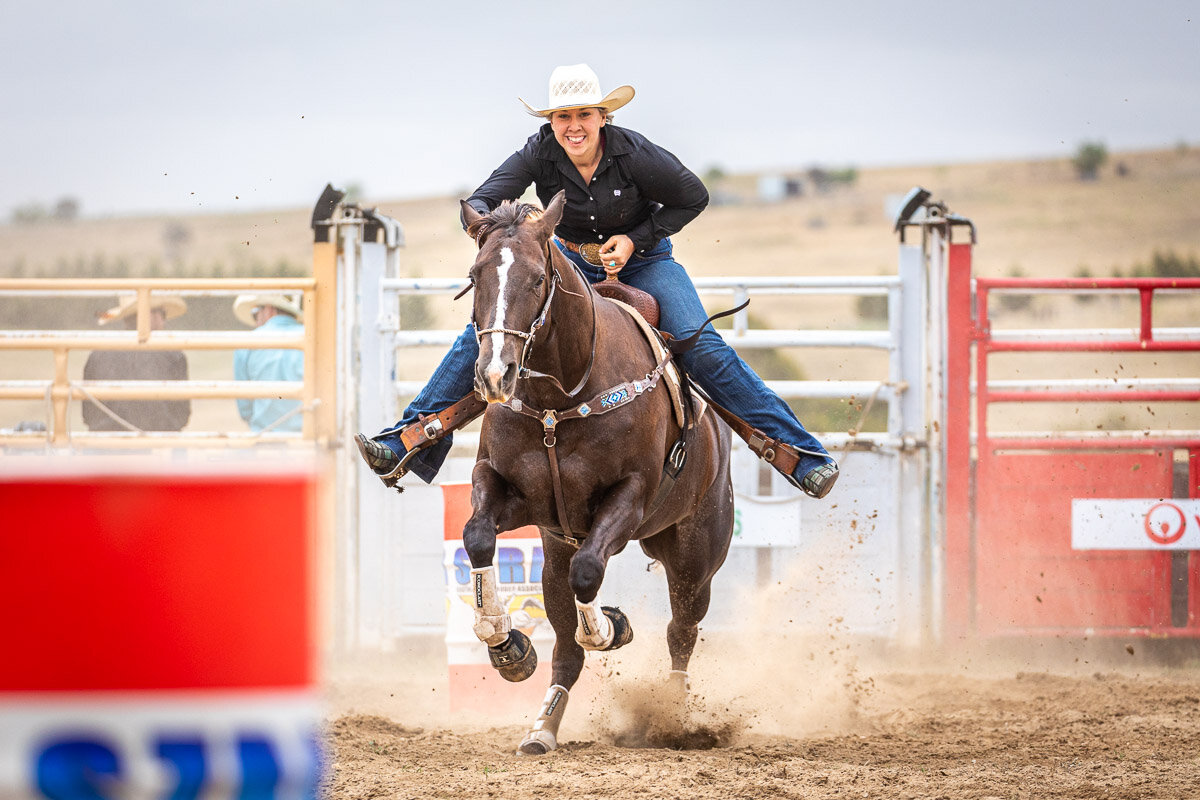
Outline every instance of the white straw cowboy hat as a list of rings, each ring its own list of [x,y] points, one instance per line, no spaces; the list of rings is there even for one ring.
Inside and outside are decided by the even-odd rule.
[[[586,64],[556,67],[550,76],[547,107],[543,109],[535,108],[521,98],[518,98],[531,115],[549,118],[555,111],[573,108],[598,107],[609,113],[627,104],[635,95],[633,87],[626,85],[618,87],[606,95],[602,93],[596,73]]]
[[[265,294],[260,295],[252,294],[242,294],[235,299],[233,310],[238,320],[250,327],[256,327],[253,311],[257,307],[271,306],[302,321],[303,315],[301,308],[291,299],[283,295]]]
[[[118,299],[118,304],[112,308],[97,314],[98,324],[103,325],[128,317],[136,313],[137,307],[137,299],[135,295]],[[186,312],[187,306],[182,298],[175,296],[152,296],[150,300],[150,308],[163,310],[166,319],[170,320],[180,316]]]

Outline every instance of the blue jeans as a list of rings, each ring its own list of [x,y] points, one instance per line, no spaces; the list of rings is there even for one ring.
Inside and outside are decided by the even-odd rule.
[[[789,444],[800,450],[800,461],[793,475],[799,480],[815,467],[833,460],[817,439],[803,427],[788,405],[774,393],[709,324],[705,327],[694,347],[678,358],[681,367],[713,400],[768,436]],[[652,295],[660,304],[660,329],[679,340],[695,333],[708,316],[685,269],[673,259],[670,239],[664,239],[653,250],[633,256],[619,273],[621,281]],[[372,437],[402,455],[405,451],[399,432],[422,414],[437,413],[473,391],[474,366],[479,350],[473,328],[469,324],[453,345],[426,386],[409,405],[396,425]],[[447,436],[414,457],[409,468],[427,483],[432,481],[451,448],[451,436]],[[605,278],[603,269],[587,263],[582,257],[560,247],[560,251],[594,283]]]

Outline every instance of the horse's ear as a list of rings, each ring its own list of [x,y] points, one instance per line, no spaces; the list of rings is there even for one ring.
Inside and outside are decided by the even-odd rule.
[[[539,222],[542,230],[543,238],[549,239],[553,234],[556,227],[561,220],[565,203],[565,190],[560,190],[552,199],[546,208]]]
[[[468,235],[471,235],[469,229],[474,224],[485,217],[464,200],[460,200],[461,211],[460,213],[462,222],[465,229],[468,229]]]

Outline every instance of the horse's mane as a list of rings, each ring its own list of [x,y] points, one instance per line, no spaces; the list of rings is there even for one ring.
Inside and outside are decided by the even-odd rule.
[[[532,204],[505,200],[488,215],[477,220],[468,226],[467,233],[478,242],[482,244],[483,239],[492,232],[500,228],[506,228],[510,235],[515,232],[515,228],[527,220],[536,220],[542,216],[543,210]]]

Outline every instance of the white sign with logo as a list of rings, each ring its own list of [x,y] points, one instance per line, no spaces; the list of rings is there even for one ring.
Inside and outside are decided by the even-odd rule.
[[[1072,548],[1079,550],[1104,549],[1135,550],[1200,550],[1200,499],[1072,499]]]
[[[737,494],[734,510],[734,528],[732,542],[733,546],[768,547],[795,547],[801,543],[801,501],[799,493],[783,497],[762,497]]]

